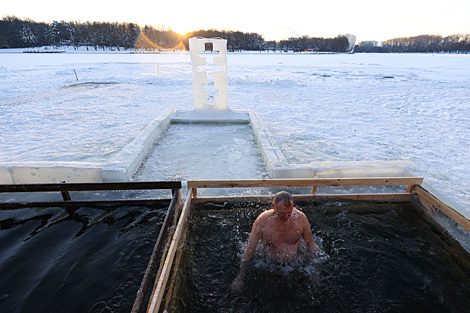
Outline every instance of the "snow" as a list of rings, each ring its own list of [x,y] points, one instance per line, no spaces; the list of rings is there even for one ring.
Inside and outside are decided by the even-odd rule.
[[[256,112],[274,136],[290,164],[305,164],[315,162],[380,161],[406,160],[416,164],[412,174],[423,176],[427,184],[464,209],[467,217],[470,211],[470,169],[468,165],[470,128],[470,56],[439,54],[376,54],[330,55],[267,53],[228,53],[228,104],[232,110]],[[106,163],[120,153],[124,146],[130,143],[156,118],[168,109],[191,110],[194,105],[190,58],[189,53],[131,54],[127,52],[97,53],[69,49],[65,53],[43,54],[17,53],[22,51],[0,51],[0,161],[3,165],[24,162],[71,162]]]

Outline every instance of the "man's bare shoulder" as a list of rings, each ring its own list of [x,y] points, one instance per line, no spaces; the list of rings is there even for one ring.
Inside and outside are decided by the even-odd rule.
[[[301,211],[295,208],[294,208],[292,216],[293,217],[296,219],[300,220],[298,221],[304,220],[308,219],[307,218],[305,214]]]
[[[256,222],[257,223],[261,225],[261,224],[265,224],[268,220],[268,218],[272,217],[275,210],[271,209],[263,212],[257,217]]]

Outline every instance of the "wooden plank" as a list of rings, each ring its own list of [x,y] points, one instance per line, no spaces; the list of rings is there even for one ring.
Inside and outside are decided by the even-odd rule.
[[[158,313],[168,279],[169,275],[175,255],[176,251],[185,221],[190,210],[191,200],[192,199],[190,195],[194,191],[190,188],[188,188],[187,196],[175,233],[173,237],[172,242],[167,255],[163,269],[156,288],[153,293],[153,296],[150,300],[147,312],[152,313]]]
[[[431,204],[461,225],[465,228],[470,231],[470,220],[466,217],[452,208],[430,193],[425,189],[421,186],[416,186],[414,192],[420,197]],[[423,205],[429,209],[429,206]]]
[[[173,213],[178,203],[178,199],[180,191],[182,190],[178,189],[174,193],[169,207],[167,211],[158,237],[145,272],[139,289],[135,300],[133,305],[131,313],[139,313],[141,310],[148,288],[151,279],[154,273],[157,259],[160,253],[166,234],[167,234],[170,222],[170,217]]]
[[[416,185],[412,184],[410,185],[408,185],[406,191],[406,192],[410,192],[414,191],[414,189]],[[411,175],[411,177],[416,177],[415,175]]]
[[[392,193],[390,194],[315,194],[293,194],[294,200],[313,200],[336,199],[363,200],[361,201],[410,201],[414,198],[414,193]],[[199,204],[209,202],[223,202],[235,199],[239,199],[241,201],[245,201],[249,202],[254,201],[271,202],[273,197],[272,195],[255,196],[252,195],[242,196],[243,197],[235,196],[205,197],[192,198],[192,203]]]
[[[183,251],[183,247],[186,239],[188,225],[186,223],[185,225],[182,237],[180,240],[179,246],[177,250],[175,263],[173,267],[173,274],[172,279],[169,286],[164,306],[164,311],[168,312],[168,308],[172,295],[178,272],[179,265]]]
[[[142,205],[146,206],[157,205],[166,206],[170,203],[171,199],[146,199],[144,200],[117,200],[95,201],[90,200],[86,201],[78,201],[50,202],[26,202],[4,203],[0,203],[0,209],[15,209],[29,207],[65,207],[63,208],[87,206],[92,207],[107,207],[127,205]]]
[[[14,184],[10,185],[0,184],[0,193],[11,192],[11,193],[18,192],[37,192],[70,191],[87,191],[102,190],[100,191],[109,190],[135,190],[158,189],[181,189],[181,181],[157,181],[153,182],[124,182],[102,183],[64,183],[42,184]]]
[[[172,239],[175,233],[176,225],[177,227],[177,222],[170,227],[169,232],[168,238],[166,241],[164,249],[162,253],[160,264],[155,279],[151,295],[149,299],[152,299],[154,296],[163,268],[165,264],[165,261],[169,251],[169,249],[171,245]],[[147,308],[147,313],[148,311],[148,306]]]
[[[172,191],[181,189],[181,181],[158,181],[156,182],[126,182],[104,183],[80,183],[36,184],[6,185],[0,185],[0,193],[33,192],[60,192],[65,202],[63,203],[54,201],[46,202],[16,202],[0,203],[0,208],[35,207],[57,206],[64,207],[91,206],[127,205],[142,205],[158,203],[159,199],[121,200],[72,201],[70,196],[69,191],[122,190],[143,190],[166,189],[172,189]],[[170,201],[163,198],[164,202]]]
[[[61,194],[65,202],[66,201],[70,201],[71,199],[70,195],[68,191],[61,191]]]
[[[178,192],[177,202],[174,217],[174,225],[177,225],[177,223],[179,216],[181,212],[181,208],[182,194],[182,190],[180,189],[174,189],[173,192]]]
[[[255,187],[296,187],[319,186],[361,186],[384,185],[410,185],[421,184],[424,179],[420,177],[391,177],[387,178],[332,178],[324,179],[320,178],[302,179],[281,179],[259,180],[187,180],[188,188],[232,188]]]
[[[435,207],[429,202],[426,199],[419,195],[417,195],[420,202],[422,206],[432,213],[435,213]]]
[[[316,194],[317,190],[317,185],[313,185],[315,186],[312,186],[311,190],[311,194]],[[314,176],[313,179],[318,179],[318,177],[316,176]]]

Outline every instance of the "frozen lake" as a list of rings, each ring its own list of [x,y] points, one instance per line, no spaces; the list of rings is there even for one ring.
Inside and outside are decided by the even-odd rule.
[[[424,177],[427,183],[459,205],[470,215],[470,169],[468,165],[470,153],[470,55],[361,54],[347,55],[330,55],[237,53],[228,55],[229,107],[234,110],[253,111],[266,122],[290,163],[303,164],[324,161],[380,161],[407,160],[416,164],[413,173]],[[56,161],[104,162],[116,154],[156,117],[168,109],[193,109],[193,97],[190,59],[187,53],[163,54],[100,54],[67,52],[59,54],[0,53],[0,159],[3,164],[31,161]],[[173,162],[171,171],[177,177],[212,178],[205,167],[205,177],[198,177],[198,173],[178,173],[178,165]],[[153,180],[168,179],[157,171]],[[236,178],[251,178],[240,172]],[[240,167],[250,161],[241,159]],[[157,76],[156,63],[160,67]]]

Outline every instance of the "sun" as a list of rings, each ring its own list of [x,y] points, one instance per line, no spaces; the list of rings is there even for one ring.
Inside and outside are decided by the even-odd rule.
[[[186,25],[183,23],[181,24],[177,23],[175,24],[170,26],[171,30],[180,35],[183,36],[192,31],[194,31],[194,29],[190,29],[192,28],[188,25]]]
[[[178,31],[174,29],[172,29],[174,32],[180,36],[184,37],[184,36],[190,32],[191,31]]]

